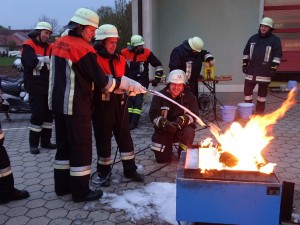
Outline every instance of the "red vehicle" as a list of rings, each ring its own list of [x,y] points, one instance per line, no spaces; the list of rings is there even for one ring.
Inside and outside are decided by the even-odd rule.
[[[276,75],[272,79],[272,81],[282,81],[295,80],[300,81],[300,2],[296,0],[280,0],[278,1],[266,0],[264,7],[264,16],[270,17],[274,20],[275,24],[275,29],[273,33],[280,37],[282,43],[283,55],[280,66],[278,67]]]

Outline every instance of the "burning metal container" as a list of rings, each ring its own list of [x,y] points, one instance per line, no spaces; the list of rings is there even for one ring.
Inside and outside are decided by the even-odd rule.
[[[199,149],[189,149],[189,150],[181,155],[181,159],[179,163],[176,181],[176,220],[181,221],[211,223],[225,224],[260,225],[278,225],[280,222],[280,206],[282,187],[278,179],[274,173],[267,174],[255,171],[219,170],[212,169],[205,172],[201,171],[198,160],[186,160],[189,159],[199,159]]]

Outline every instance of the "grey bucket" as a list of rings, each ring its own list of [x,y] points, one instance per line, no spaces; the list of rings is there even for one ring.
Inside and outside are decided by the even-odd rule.
[[[249,103],[243,102],[244,103],[239,103],[238,105],[238,109],[240,117],[244,119],[249,119],[250,115],[251,116],[253,112],[254,105],[253,103]]]
[[[221,111],[222,119],[224,122],[232,122],[234,121],[237,107],[235,106],[225,105],[220,107]]]

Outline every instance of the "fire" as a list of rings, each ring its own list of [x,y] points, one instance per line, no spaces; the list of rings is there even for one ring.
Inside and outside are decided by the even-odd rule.
[[[229,129],[223,132],[215,125],[211,123],[210,126],[210,130],[217,140],[221,147],[221,149],[217,149],[210,145],[207,149],[207,143],[203,144],[206,148],[199,148],[199,167],[203,173],[205,170],[214,169],[220,170],[223,169],[234,170],[257,171],[268,174],[272,173],[276,164],[266,162],[261,153],[274,137],[270,135],[273,125],[284,116],[287,111],[296,103],[296,93],[294,89],[289,92],[288,97],[283,103],[279,109],[269,114],[262,116],[252,116],[243,128],[241,124],[233,122]]]

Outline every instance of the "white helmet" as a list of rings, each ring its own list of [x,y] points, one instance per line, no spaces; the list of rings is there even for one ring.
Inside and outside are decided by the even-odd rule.
[[[75,13],[73,17],[69,20],[82,25],[88,25],[92,26],[96,28],[98,28],[99,22],[99,16],[93,11],[89,9],[83,8],[79,8]]]
[[[103,40],[110,37],[115,37],[119,38],[118,34],[118,30],[117,29],[114,25],[108,24],[103,24],[105,25],[101,25],[96,31],[95,40]]]
[[[40,22],[38,22],[35,28],[35,30],[47,30],[51,32],[53,32],[52,27],[53,26],[49,23],[44,21]]]
[[[177,69],[176,70],[172,70],[169,74],[167,78],[167,83],[168,83],[185,84],[186,82],[186,75],[184,71]]]
[[[269,28],[273,28],[273,20],[272,19],[268,17],[264,17],[261,21],[260,25],[265,25],[271,27]]]
[[[201,38],[200,38],[196,36],[192,38],[189,38],[188,41],[189,45],[194,51],[201,52],[202,48],[203,48],[204,44]]]
[[[131,45],[135,47],[141,45],[143,45],[145,43],[143,37],[139,35],[133,35],[131,38]]]

